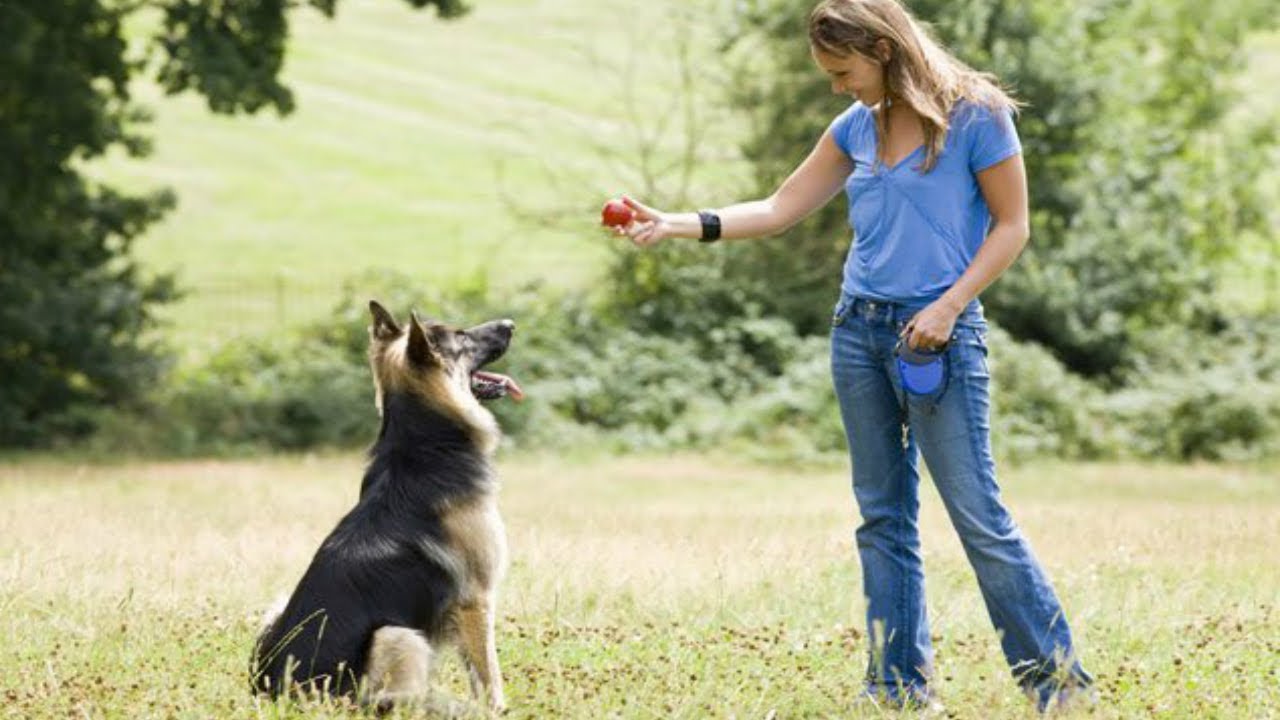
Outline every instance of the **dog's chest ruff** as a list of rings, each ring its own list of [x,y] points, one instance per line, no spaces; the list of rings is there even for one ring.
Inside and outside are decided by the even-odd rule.
[[[459,602],[464,605],[490,595],[507,570],[508,550],[505,528],[498,510],[495,495],[486,495],[473,501],[456,506],[445,513],[443,518],[447,541],[456,554],[462,570]]]

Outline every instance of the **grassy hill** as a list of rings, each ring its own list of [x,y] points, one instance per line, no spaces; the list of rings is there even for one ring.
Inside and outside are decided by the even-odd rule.
[[[137,87],[138,96],[155,111],[156,153],[142,162],[113,158],[94,169],[128,188],[174,187],[181,205],[135,246],[140,257],[153,269],[176,271],[188,295],[166,311],[169,335],[190,354],[233,335],[250,334],[325,316],[340,294],[341,282],[369,268],[397,268],[435,285],[486,274],[497,286],[541,279],[562,287],[591,284],[617,241],[598,230],[596,212],[604,198],[620,191],[679,196],[679,178],[661,167],[680,154],[684,111],[678,104],[680,40],[694,48],[687,61],[703,114],[720,105],[714,94],[733,79],[716,76],[716,64],[706,61],[722,24],[708,19],[725,5],[711,0],[475,0],[472,15],[446,23],[399,0],[344,0],[334,22],[308,10],[296,11],[285,79],[297,95],[294,115],[227,118],[210,114],[199,97],[165,98],[151,85]],[[743,169],[733,163],[733,118],[704,116],[698,152],[715,156],[698,177],[698,202],[728,201]],[[1274,241],[1255,237],[1223,299],[1247,308],[1276,293]],[[1252,44],[1250,113],[1271,109],[1280,34]],[[377,297],[380,288],[370,284],[359,291]]]
[[[672,71],[668,28],[656,22],[665,5],[696,13],[696,3],[479,0],[470,16],[448,23],[397,0],[344,0],[334,22],[310,11],[296,12],[284,81],[296,92],[297,110],[292,116],[222,117],[210,114],[199,97],[164,98],[151,84],[137,87],[138,97],[155,111],[156,153],[140,162],[113,157],[96,170],[129,189],[173,187],[180,206],[135,246],[150,268],[176,271],[189,296],[168,310],[175,339],[199,347],[233,334],[258,333],[277,325],[322,317],[333,307],[342,281],[367,268],[393,268],[438,284],[486,273],[496,285],[543,279],[563,287],[591,283],[615,241],[598,229],[598,207],[610,193],[643,191],[631,163],[602,155],[601,145],[625,154],[639,128],[651,134],[658,153],[678,139],[675,125],[658,134],[656,124],[670,108],[663,90]],[[637,129],[628,97],[641,118]]]

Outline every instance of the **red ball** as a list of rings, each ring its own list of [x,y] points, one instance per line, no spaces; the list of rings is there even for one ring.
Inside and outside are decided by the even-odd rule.
[[[614,199],[607,202],[602,209],[602,224],[606,226],[617,227],[622,227],[627,225],[635,219],[635,211],[621,200]]]

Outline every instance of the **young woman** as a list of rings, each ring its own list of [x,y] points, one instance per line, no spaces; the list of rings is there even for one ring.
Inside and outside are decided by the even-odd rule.
[[[1016,259],[1029,236],[1028,198],[1020,143],[1012,119],[1016,105],[991,76],[970,69],[937,44],[895,0],[822,0],[810,15],[809,38],[814,61],[829,76],[833,92],[852,96],[855,102],[831,123],[808,156],[771,197],[696,213],[667,213],[628,199],[637,219],[620,230],[642,247],[673,237],[709,239],[768,236],[787,229],[846,189],[854,240],[844,265],[842,291],[833,313],[832,375],[853,460],[853,491],[863,520],[855,535],[863,572],[871,652],[865,687],[872,697],[899,705],[931,701],[932,656],[918,528],[918,456],[922,454],[976,574],[987,607],[1016,680],[1041,709],[1092,696],[1090,675],[1079,664],[1068,624],[1051,584],[1001,501],[990,446],[988,375],[983,314],[977,296]]]

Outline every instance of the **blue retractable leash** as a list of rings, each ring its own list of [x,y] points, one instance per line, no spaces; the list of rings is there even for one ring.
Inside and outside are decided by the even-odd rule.
[[[894,349],[894,357],[902,387],[905,393],[917,396],[929,396],[937,393],[943,382],[945,373],[944,356],[948,343],[935,350],[911,349],[907,341],[907,336],[899,337]],[[910,403],[904,403],[903,408],[901,444],[904,450],[909,447],[909,427],[908,415]]]
[[[895,360],[904,391],[917,395],[929,395],[936,392],[942,383],[944,375],[944,356],[948,343],[934,350],[912,349],[904,338],[899,339],[894,349]]]

